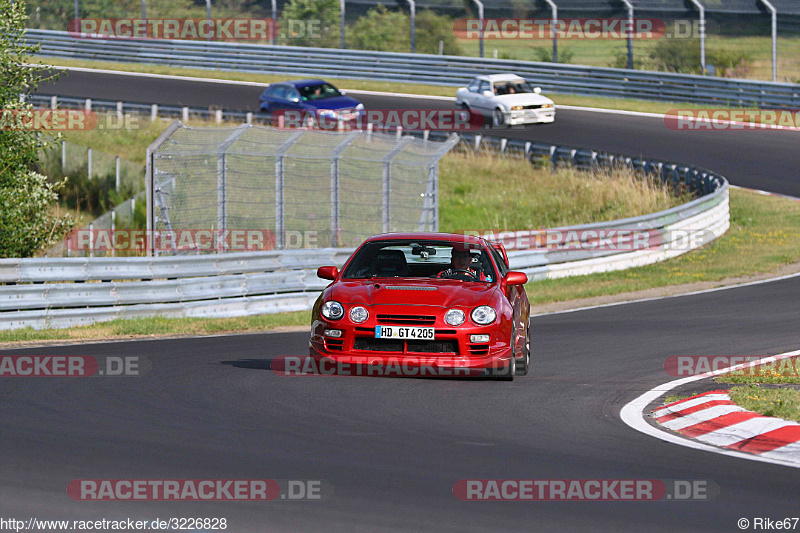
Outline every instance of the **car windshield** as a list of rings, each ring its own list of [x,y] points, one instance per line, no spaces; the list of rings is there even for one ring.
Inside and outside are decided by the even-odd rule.
[[[303,101],[319,100],[334,97],[341,96],[341,93],[333,86],[327,83],[323,83],[299,88],[300,95]]]
[[[527,82],[501,82],[494,85],[497,95],[503,95],[521,93],[534,93],[533,87]]]
[[[447,241],[395,240],[369,242],[360,248],[342,275],[343,279],[363,279],[393,277],[455,279],[463,281],[492,282],[498,278],[491,257],[491,253],[478,244],[455,243]]]

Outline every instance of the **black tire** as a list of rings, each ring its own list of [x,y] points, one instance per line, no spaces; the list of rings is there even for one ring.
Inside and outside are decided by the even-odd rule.
[[[493,379],[500,381],[513,381],[514,377],[516,374],[516,358],[511,356],[509,365],[503,369],[493,369],[490,371]]]
[[[493,127],[498,128],[502,128],[507,127],[505,120],[505,116],[500,108],[496,108],[492,114],[492,123]]]
[[[530,365],[530,326],[526,330],[525,343],[523,349],[523,355],[522,360],[516,362],[516,376],[524,376],[529,373]]]

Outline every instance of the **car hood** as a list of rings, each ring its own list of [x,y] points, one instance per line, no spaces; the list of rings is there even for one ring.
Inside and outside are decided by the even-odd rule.
[[[344,280],[337,283],[332,287],[330,297],[344,304],[377,305],[427,305],[445,308],[456,307],[473,307],[489,304],[492,296],[498,289],[497,283],[471,282],[463,282],[455,280],[426,280],[395,278],[390,280],[377,278],[370,280]]]
[[[536,93],[521,93],[517,94],[512,94],[496,96],[495,99],[500,102],[508,106],[523,105],[533,105],[552,104],[553,102],[551,99]]]
[[[342,96],[327,98],[319,100],[309,100],[302,103],[307,106],[317,109],[328,109],[333,110],[354,108],[360,104],[359,101],[351,97],[345,95]]]

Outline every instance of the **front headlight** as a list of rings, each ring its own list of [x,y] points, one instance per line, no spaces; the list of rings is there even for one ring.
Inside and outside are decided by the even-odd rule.
[[[471,317],[474,322],[480,325],[486,325],[492,323],[496,318],[496,312],[492,307],[488,306],[479,306],[472,311]]]
[[[344,308],[341,303],[332,300],[326,302],[322,305],[321,312],[322,316],[330,320],[337,320],[341,318],[344,314]]]
[[[449,309],[445,314],[444,319],[447,324],[453,326],[458,326],[464,323],[466,316],[464,312],[459,309]]]
[[[542,107],[544,109],[552,108],[554,107],[553,104],[543,104]]]
[[[512,106],[511,109],[513,111],[520,111],[524,109],[524,108],[522,105]]]
[[[324,109],[320,109],[319,111],[318,109],[318,115],[321,117],[326,117],[335,118],[337,117],[337,113],[335,111],[331,110]]]
[[[367,319],[369,315],[367,310],[364,307],[358,306],[352,308],[349,313],[350,320],[355,323],[362,323]]]
[[[363,103],[359,103],[356,107],[355,109],[358,111],[364,110],[364,106]]]

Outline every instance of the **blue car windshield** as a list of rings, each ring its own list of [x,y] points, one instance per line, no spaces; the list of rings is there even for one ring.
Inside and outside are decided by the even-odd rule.
[[[314,85],[298,88],[303,101],[319,100],[333,97],[342,96],[340,92],[332,85],[326,83],[322,84]]]

